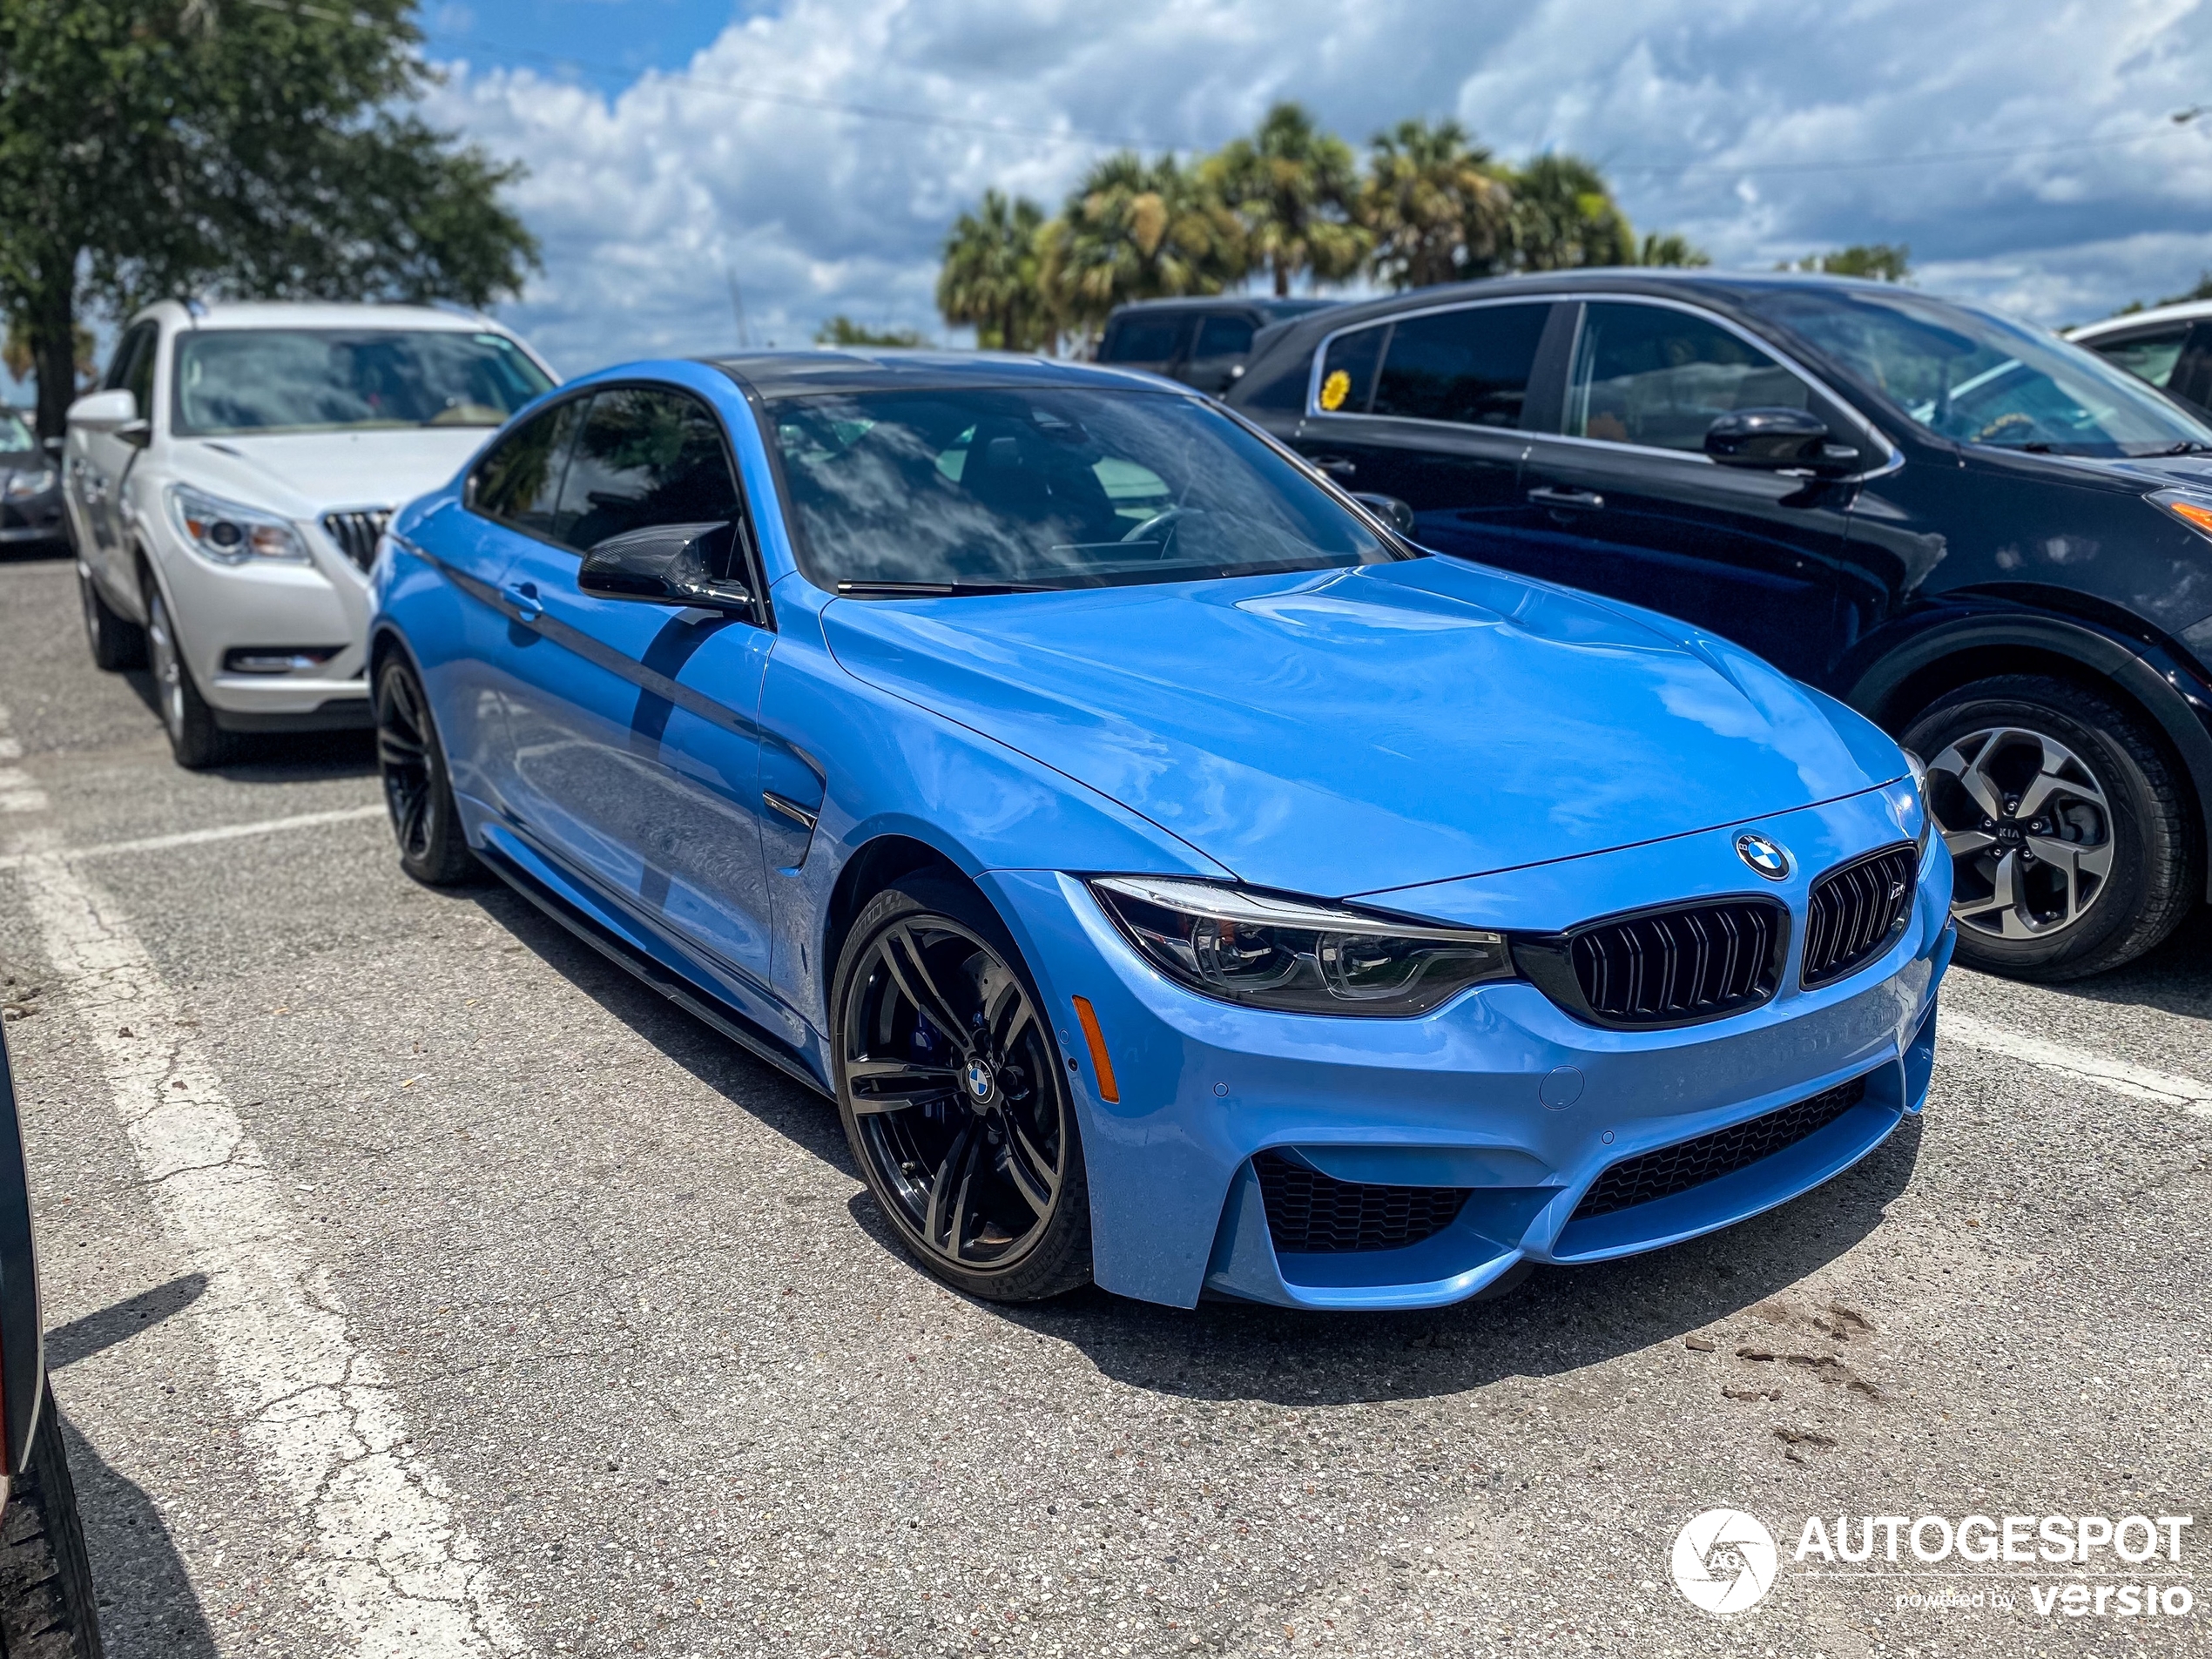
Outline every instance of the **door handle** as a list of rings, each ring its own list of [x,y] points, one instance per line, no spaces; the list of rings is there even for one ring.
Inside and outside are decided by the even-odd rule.
[[[536,621],[544,612],[535,583],[526,583],[508,586],[502,590],[502,597],[518,612],[518,619],[526,624]]]
[[[1317,469],[1336,479],[1347,479],[1357,474],[1357,463],[1345,456],[1328,455],[1312,458],[1311,464]]]
[[[1597,492],[1539,485],[1527,491],[1527,499],[1533,503],[1553,509],[1601,510],[1604,505],[1604,497]]]

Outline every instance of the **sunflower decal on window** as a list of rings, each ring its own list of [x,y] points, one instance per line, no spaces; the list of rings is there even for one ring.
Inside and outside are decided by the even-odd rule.
[[[1345,403],[1351,389],[1351,381],[1347,372],[1340,369],[1330,373],[1324,380],[1318,396],[1319,406],[1325,411],[1334,412]]]

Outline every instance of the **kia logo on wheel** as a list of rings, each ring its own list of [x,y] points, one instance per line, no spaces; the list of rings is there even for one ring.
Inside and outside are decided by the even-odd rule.
[[[1757,874],[1772,880],[1782,880],[1789,875],[1791,867],[1790,856],[1784,849],[1768,837],[1756,833],[1746,833],[1737,839],[1736,848],[1740,857]]]

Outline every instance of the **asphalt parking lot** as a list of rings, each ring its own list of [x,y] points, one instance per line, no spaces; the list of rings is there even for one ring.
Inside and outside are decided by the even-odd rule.
[[[1213,1303],[1186,1313],[1089,1293],[1015,1312],[963,1301],[897,1255],[849,1160],[833,1110],[602,961],[502,888],[431,893],[397,871],[365,739],[297,740],[202,776],[172,765],[143,681],[91,667],[66,562],[0,563],[0,983],[30,1138],[55,1389],[66,1417],[111,1659],[238,1655],[1416,1655],[1531,1651],[1822,1655],[2206,1652],[2212,1604],[2161,1619],[2039,1615],[2022,1567],[1952,1577],[1791,1560],[1805,1516],[2200,1515],[2182,1556],[2112,1580],[2187,1585],[2212,1542],[2207,1384],[2212,1226],[2212,914],[2122,974],[2056,990],[1954,974],[1930,1111],[1829,1188],[1727,1233],[1622,1264],[1539,1273],[1507,1298],[1434,1314],[1327,1319]],[[1784,1545],[1781,1573],[1758,1607],[1723,1622],[1684,1602],[1668,1571],[1676,1529],[1716,1506],[1760,1515]]]

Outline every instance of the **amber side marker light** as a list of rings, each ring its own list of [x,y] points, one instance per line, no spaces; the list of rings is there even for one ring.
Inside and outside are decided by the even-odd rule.
[[[2182,500],[2168,500],[2165,509],[2191,528],[2212,536],[2212,507],[2207,507],[2202,502],[2185,502]]]
[[[1078,995],[1071,999],[1089,1052],[1098,1092],[1105,1103],[1118,1103],[1119,1096],[1115,1074],[1102,1031],[1092,1005],[1087,998]]]

